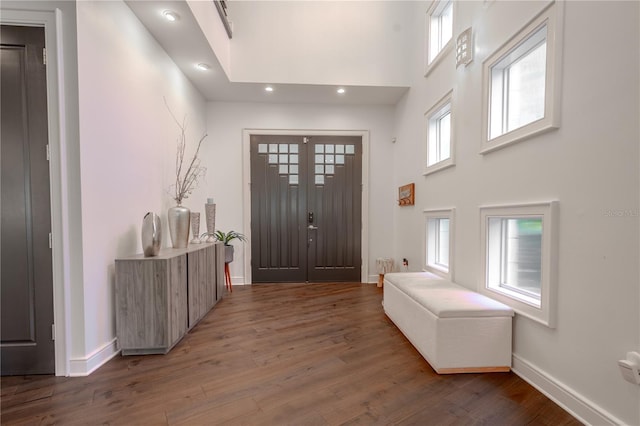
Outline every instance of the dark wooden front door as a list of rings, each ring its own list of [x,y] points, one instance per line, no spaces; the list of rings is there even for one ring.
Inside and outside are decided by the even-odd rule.
[[[1,374],[54,374],[55,366],[54,345],[52,339],[53,311],[52,258],[49,242],[49,234],[51,230],[49,168],[47,157],[48,132],[47,128],[46,73],[43,61],[44,29],[32,27],[2,26],[0,30],[1,124],[1,192],[0,273],[1,307],[0,362]]]
[[[361,273],[361,246],[362,146],[360,137],[344,136],[280,136],[252,135],[251,140],[251,225],[252,281],[256,283],[267,282],[359,282]]]

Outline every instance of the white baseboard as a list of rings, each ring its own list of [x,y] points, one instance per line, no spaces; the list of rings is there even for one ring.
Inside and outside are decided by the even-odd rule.
[[[377,274],[375,275],[370,275],[369,274],[367,283],[375,283],[377,284],[379,276]]]
[[[588,425],[596,425],[600,426],[609,425],[620,425],[624,423],[597,405],[566,385],[553,378],[529,362],[513,354],[512,357],[513,372],[519,376],[553,401],[580,421]]]
[[[114,357],[120,352],[117,348],[117,340],[115,337],[113,340],[105,344],[104,345],[85,357],[81,358],[71,358],[70,363],[69,376],[74,377],[80,377],[87,376]]]

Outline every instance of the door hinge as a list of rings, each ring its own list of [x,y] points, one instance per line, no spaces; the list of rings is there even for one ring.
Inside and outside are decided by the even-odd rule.
[[[52,233],[49,233],[49,248],[52,249],[53,242]]]
[[[43,65],[47,65],[47,55],[46,48],[43,48]]]
[[[56,337],[55,323],[54,325],[53,323],[51,327],[52,335],[52,340],[55,341]]]
[[[46,157],[47,161],[50,161],[50,145],[48,144],[46,144]]]

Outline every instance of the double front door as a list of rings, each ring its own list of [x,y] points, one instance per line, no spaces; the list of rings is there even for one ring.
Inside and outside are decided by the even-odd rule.
[[[251,157],[251,236],[252,282],[359,282],[361,278],[362,148],[361,137],[345,136],[292,136],[252,135],[250,143]]]

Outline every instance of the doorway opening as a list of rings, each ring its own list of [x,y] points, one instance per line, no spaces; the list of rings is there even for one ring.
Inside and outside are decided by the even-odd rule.
[[[245,283],[278,282],[366,282],[368,275],[368,131],[244,130],[244,179],[245,188],[244,229],[249,231],[251,250],[245,252]]]

